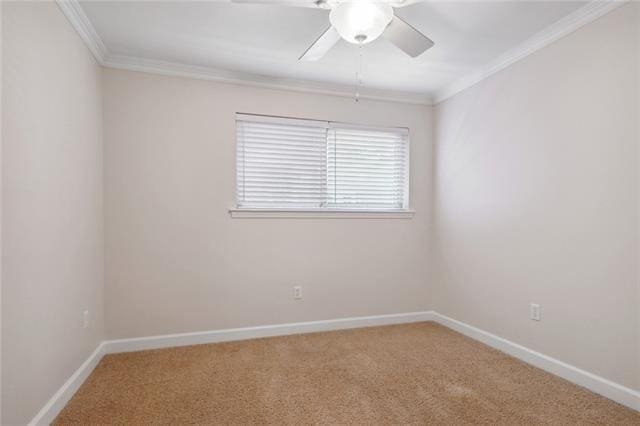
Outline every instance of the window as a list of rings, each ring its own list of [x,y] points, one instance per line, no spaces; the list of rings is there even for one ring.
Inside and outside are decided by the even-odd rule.
[[[303,210],[324,211],[405,211],[408,207],[408,163],[409,149],[408,128],[373,128],[333,122],[237,114],[237,204],[239,209]]]

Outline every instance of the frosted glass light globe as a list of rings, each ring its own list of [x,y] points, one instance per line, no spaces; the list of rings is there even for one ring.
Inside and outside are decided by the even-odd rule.
[[[335,28],[342,38],[351,43],[358,44],[371,42],[381,35],[393,17],[393,8],[387,4],[374,3],[365,0],[340,3],[331,9],[330,18],[331,25]]]

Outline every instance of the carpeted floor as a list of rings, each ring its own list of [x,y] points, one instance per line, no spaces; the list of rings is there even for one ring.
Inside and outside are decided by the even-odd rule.
[[[300,335],[119,354],[106,356],[56,420],[57,424],[212,424],[220,425],[251,424],[493,424],[609,424],[640,425],[640,414],[436,324],[420,323]]]

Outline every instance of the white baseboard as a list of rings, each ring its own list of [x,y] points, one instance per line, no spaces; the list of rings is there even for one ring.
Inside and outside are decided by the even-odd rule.
[[[94,351],[50,399],[29,423],[29,425],[49,425],[56,417],[92,372],[104,355],[104,343],[102,341]]]
[[[257,338],[327,331],[395,324],[429,321],[433,319],[433,311],[407,313],[347,318],[283,324],[197,332],[115,340],[105,341],[105,353],[117,353],[171,347],[241,340]]]
[[[365,327],[418,322],[433,321],[463,334],[535,366],[640,412],[640,392],[636,391],[525,347],[485,331],[432,311],[336,319],[209,331],[103,341],[89,357],[45,405],[29,424],[34,425],[44,425],[52,422],[86,379],[105,354],[230,341],[267,337]]]
[[[438,313],[432,312],[433,320],[442,325],[508,354],[525,362],[553,374],[635,410],[640,411],[640,392],[624,386],[533,350],[475,327]]]
[[[126,352],[220,342],[296,334],[395,324],[429,321],[433,319],[433,312],[415,312],[409,313],[347,318],[306,322],[251,327],[176,334],[126,339],[103,341],[78,369],[51,398],[31,421],[28,425],[48,425],[53,421],[94,369],[105,354]]]

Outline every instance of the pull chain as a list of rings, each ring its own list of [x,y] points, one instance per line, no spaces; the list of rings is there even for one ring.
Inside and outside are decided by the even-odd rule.
[[[362,71],[363,53],[363,44],[361,41],[358,45],[358,54],[356,67],[355,78],[355,101],[359,103],[360,94],[360,90],[362,86],[362,80],[361,75]]]

